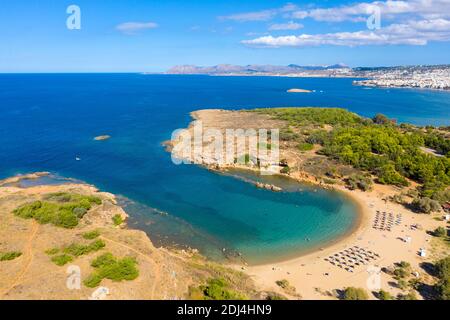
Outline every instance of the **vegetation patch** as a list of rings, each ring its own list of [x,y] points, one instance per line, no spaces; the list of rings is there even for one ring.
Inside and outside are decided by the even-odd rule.
[[[87,245],[80,244],[74,243],[63,249],[63,252],[74,256],[77,257],[98,251],[105,247],[105,242],[101,240],[97,240]]]
[[[433,232],[433,235],[437,237],[445,238],[447,236],[447,232],[446,228],[442,227],[440,227],[436,228]]]
[[[139,275],[139,271],[136,267],[137,263],[136,259],[131,257],[127,257],[120,259],[116,258],[110,253],[105,253],[92,261],[91,266],[97,270],[86,278],[84,282],[85,286],[92,288],[96,287],[100,284],[103,279],[108,279],[117,282],[125,280],[130,281],[136,279]]]
[[[360,123],[364,120],[359,116],[346,110],[337,108],[270,108],[266,109],[256,109],[253,111],[270,115],[277,119],[288,121],[290,125],[294,126],[315,125],[322,125],[327,124],[331,125],[342,124],[353,124]]]
[[[373,182],[370,176],[358,174],[353,174],[355,175],[351,175],[346,181],[346,184],[348,189],[353,190],[359,189],[363,191],[367,191],[371,190],[373,183]]]
[[[288,280],[284,279],[282,280],[278,280],[277,279],[276,284],[281,288],[287,293],[291,295],[296,295],[296,291],[295,287],[290,284]]]
[[[343,300],[368,300],[369,297],[368,296],[367,292],[363,289],[361,288],[349,287],[345,289],[343,295]]]
[[[27,219],[34,219],[42,224],[46,224],[50,223],[57,226],[65,228],[73,228],[77,226],[80,220],[94,204],[97,205],[101,204],[101,199],[97,197],[62,192],[46,195],[43,201],[35,201],[31,203],[25,204],[15,209],[14,214],[19,217]]]
[[[450,300],[450,255],[445,258],[440,260],[434,265],[435,271],[438,281],[434,287],[436,292],[436,298],[443,300]]]
[[[10,261],[15,259],[21,256],[22,254],[21,252],[17,252],[13,251],[13,252],[0,253],[0,261]]]
[[[382,290],[380,290],[377,295],[377,298],[380,300],[394,300],[394,298],[389,292]]]
[[[60,249],[56,248],[51,248],[53,249],[49,249],[44,252],[48,255],[54,255],[60,252]]]
[[[120,214],[115,214],[117,215],[114,215],[112,219],[113,223],[115,226],[119,226],[123,224],[124,220]]]
[[[313,144],[309,143],[300,143],[297,147],[299,151],[303,152],[313,150],[314,146]]]
[[[60,254],[62,255],[58,255],[51,258],[51,261],[55,263],[55,264],[59,266],[63,266],[73,261],[73,259],[70,255],[66,254]]]
[[[88,240],[92,240],[98,238],[100,236],[100,232],[98,230],[94,230],[92,231],[86,232],[82,235],[84,239]]]
[[[80,244],[74,243],[68,246],[61,249],[57,248],[53,248],[46,251],[46,255],[47,254],[54,257],[50,258],[53,262],[59,266],[62,266],[68,263],[73,261],[77,257],[99,251],[105,247],[105,242],[101,240],[96,240],[91,243],[86,245],[84,244]],[[54,256],[59,253],[62,253],[56,256]]]
[[[248,299],[246,296],[236,291],[231,289],[230,286],[226,280],[222,278],[210,278],[205,285],[202,285],[198,287],[189,287],[189,295],[190,299],[197,300],[244,300]]]
[[[418,211],[427,213],[440,210],[440,206],[450,200],[450,141],[443,131],[431,127],[423,128],[404,124],[398,125],[392,120],[383,115],[379,114],[372,119],[364,118],[343,109],[327,108],[275,108],[273,109],[256,109],[255,112],[267,114],[276,119],[287,121],[288,127],[282,130],[280,136],[283,141],[292,141],[297,142],[300,150],[310,147],[305,144],[320,144],[322,148],[317,152],[344,165],[350,165],[357,169],[375,175],[378,183],[402,187],[410,185],[408,179],[419,183],[418,194],[413,205]],[[306,138],[295,132],[292,128],[309,129],[304,134]],[[433,149],[435,153],[423,152],[424,148]],[[353,184],[358,188],[356,180]]]

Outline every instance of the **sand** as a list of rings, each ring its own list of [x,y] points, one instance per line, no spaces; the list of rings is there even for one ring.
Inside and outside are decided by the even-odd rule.
[[[368,271],[369,266],[389,267],[401,261],[408,261],[412,266],[413,271],[418,271],[421,276],[425,276],[424,272],[419,265],[424,262],[432,260],[432,257],[421,258],[418,253],[421,248],[426,248],[430,253],[430,243],[432,236],[427,234],[425,230],[433,230],[444,223],[435,220],[428,215],[415,214],[402,206],[389,202],[385,203],[382,197],[392,192],[392,188],[384,186],[376,186],[372,192],[350,191],[340,188],[344,192],[361,206],[361,219],[358,227],[349,235],[341,239],[336,243],[325,248],[297,258],[277,263],[247,267],[245,272],[252,276],[259,286],[276,291],[282,292],[275,283],[277,280],[286,279],[294,286],[303,299],[334,299],[326,293],[335,290],[341,290],[350,286],[363,288],[370,292],[372,288],[368,288],[367,281],[371,275]],[[371,264],[357,268],[354,273],[350,273],[329,263],[324,258],[356,245],[380,254],[380,259]],[[403,214],[403,220],[401,225],[395,226],[391,232],[372,229],[372,223],[375,216],[376,210]],[[381,272],[381,288],[395,295],[402,291],[392,285],[397,281],[385,273]],[[417,223],[422,226],[423,230],[412,230],[410,226]],[[411,243],[405,243],[402,239],[409,235],[412,239]]]

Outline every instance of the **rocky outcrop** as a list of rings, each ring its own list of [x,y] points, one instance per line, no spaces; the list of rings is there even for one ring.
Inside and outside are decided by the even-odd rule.
[[[257,188],[259,188],[273,191],[278,192],[282,191],[282,188],[271,184],[266,184],[259,182],[258,182],[255,184]]]

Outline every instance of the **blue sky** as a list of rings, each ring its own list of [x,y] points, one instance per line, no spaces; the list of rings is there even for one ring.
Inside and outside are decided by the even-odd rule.
[[[353,66],[363,66],[449,63],[450,41],[450,0],[426,0],[361,2],[349,1],[305,1],[199,0],[195,1],[155,0],[75,0],[71,1],[51,0],[0,0],[0,72],[122,72],[163,71],[174,65],[186,64],[211,65],[226,63],[233,64],[320,65],[343,63]],[[81,30],[70,30],[66,27],[67,7],[74,4],[81,9]],[[381,25],[374,28],[368,29],[367,19],[371,16],[380,18]]]

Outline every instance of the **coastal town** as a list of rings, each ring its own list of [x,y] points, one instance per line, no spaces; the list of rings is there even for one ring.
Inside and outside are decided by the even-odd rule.
[[[268,76],[305,78],[310,77],[341,78],[359,78],[362,80],[356,80],[352,83],[355,85],[371,87],[396,87],[433,89],[442,90],[450,90],[450,65],[414,66],[374,67],[361,67],[351,68],[344,64],[338,64],[326,66],[304,66],[293,64],[286,66],[260,65],[252,65],[242,66],[223,64],[218,66],[205,67],[190,65],[176,66],[168,70],[165,74],[178,75],[188,75],[233,76]]]
[[[355,75],[370,78],[367,80],[359,80],[352,82],[357,85],[372,87],[398,87],[421,88],[427,89],[450,90],[450,65],[443,65],[441,66],[416,66],[406,67],[378,68],[368,69],[360,68],[354,69]]]

